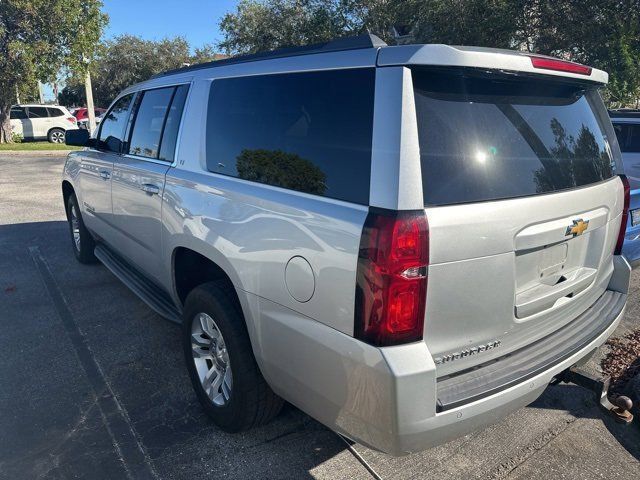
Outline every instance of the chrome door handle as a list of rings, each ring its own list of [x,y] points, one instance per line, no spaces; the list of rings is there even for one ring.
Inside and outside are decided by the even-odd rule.
[[[140,187],[143,191],[151,195],[158,194],[159,194],[160,189],[157,185],[149,184],[142,184]]]
[[[109,171],[105,170],[101,170],[99,173],[101,178],[104,180],[108,180],[111,176],[111,174]]]

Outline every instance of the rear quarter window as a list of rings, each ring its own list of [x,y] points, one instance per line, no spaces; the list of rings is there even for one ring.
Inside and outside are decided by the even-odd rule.
[[[484,201],[555,192],[596,183],[610,178],[616,174],[618,149],[616,139],[600,96],[594,87],[528,77],[512,78],[462,69],[417,69],[413,72],[425,205],[440,205]]]
[[[206,152],[207,168],[212,172],[294,190],[362,204],[368,204],[369,193],[375,73],[373,68],[269,75],[213,80],[208,107]]]

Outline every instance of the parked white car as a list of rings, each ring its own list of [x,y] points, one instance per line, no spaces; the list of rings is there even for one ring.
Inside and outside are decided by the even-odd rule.
[[[35,105],[18,105],[12,106],[10,113],[10,122],[13,132],[22,136],[23,138],[36,140],[45,139],[52,143],[65,143],[65,135],[67,130],[73,129],[77,129],[77,123],[76,119],[65,107],[54,105]]]

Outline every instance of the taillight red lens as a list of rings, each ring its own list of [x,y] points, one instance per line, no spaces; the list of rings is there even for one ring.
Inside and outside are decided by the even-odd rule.
[[[376,346],[386,346],[422,340],[426,304],[427,270],[429,259],[429,240],[427,219],[424,211],[409,211],[401,212],[376,209],[372,209],[366,219],[360,243],[356,287],[355,326],[354,333],[357,338]]]
[[[74,117],[66,117],[67,120],[72,123],[76,123],[76,118]]]
[[[614,252],[615,255],[621,255],[624,242],[625,234],[627,226],[629,213],[630,203],[630,183],[625,175],[619,175],[620,178],[623,184],[624,190],[624,197],[623,210],[621,216],[621,224],[619,233],[616,245]]]
[[[550,70],[561,71],[584,75],[590,75],[592,71],[591,67],[576,63],[557,59],[542,57],[531,56],[531,61],[534,68],[537,68]]]

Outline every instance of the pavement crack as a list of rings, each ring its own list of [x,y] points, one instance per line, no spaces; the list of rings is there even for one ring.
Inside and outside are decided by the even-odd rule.
[[[563,421],[558,423],[528,444],[515,455],[509,458],[497,466],[483,478],[489,480],[504,479],[512,472],[559,436],[580,417],[581,413],[593,407],[589,407],[579,411],[567,418]]]

